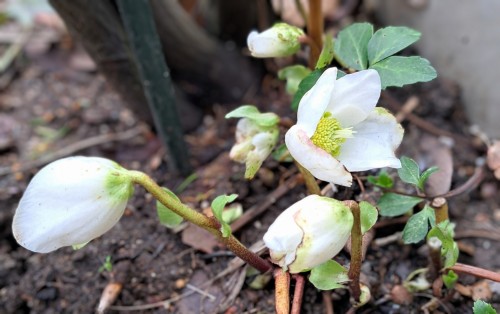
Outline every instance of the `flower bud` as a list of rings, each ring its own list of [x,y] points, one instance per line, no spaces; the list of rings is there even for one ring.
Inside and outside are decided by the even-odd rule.
[[[268,157],[278,140],[279,130],[277,125],[265,126],[260,125],[254,120],[247,118],[243,118],[238,121],[236,131],[236,143],[230,151],[230,158],[235,161],[246,164],[245,178],[249,179],[253,178],[265,159]]]
[[[84,244],[103,234],[115,225],[123,213],[127,202],[133,192],[132,180],[127,170],[110,160],[96,157],[85,157],[79,156],[61,159],[51,163],[40,170],[31,181],[19,203],[14,216],[12,228],[14,236],[18,243],[27,249],[35,252],[46,253],[64,246],[74,246]]]
[[[278,23],[261,33],[253,31],[247,36],[247,45],[253,57],[261,58],[276,57],[282,57],[289,56],[297,52],[300,48],[300,43],[297,39],[304,34],[302,30],[296,27],[283,23]]]
[[[353,223],[353,217],[349,208],[341,202],[330,198],[314,195],[310,195],[285,210],[272,224],[264,236],[264,242],[269,249],[272,261],[292,273],[297,273],[307,271],[327,261],[340,252],[349,238]]]

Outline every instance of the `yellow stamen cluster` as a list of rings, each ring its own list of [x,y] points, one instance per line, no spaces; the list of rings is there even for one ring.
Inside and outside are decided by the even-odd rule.
[[[331,117],[331,113],[325,113],[319,122],[315,131],[315,132],[311,138],[313,144],[329,153],[334,157],[339,155],[341,146],[345,142],[346,138],[352,137],[353,133],[352,128],[342,128],[339,122],[335,118]]]

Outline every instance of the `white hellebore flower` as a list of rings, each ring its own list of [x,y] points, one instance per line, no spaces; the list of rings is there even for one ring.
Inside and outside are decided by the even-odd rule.
[[[245,178],[252,179],[262,164],[264,160],[268,157],[278,140],[279,130],[277,125],[267,126],[261,126],[256,121],[249,118],[243,118],[238,121],[235,134],[236,139],[236,143],[232,148],[229,155],[232,160],[246,164]]]
[[[351,186],[352,180],[351,171],[363,171],[375,168],[389,167],[400,168],[401,164],[394,152],[401,143],[404,131],[393,115],[383,108],[375,108],[381,93],[381,83],[377,70],[365,70],[346,75],[337,80],[337,68],[330,68],[324,72],[313,87],[304,95],[299,104],[297,122],[285,135],[285,142],[292,157],[318,179],[345,186]]]
[[[252,56],[258,58],[281,57],[290,56],[297,52],[300,48],[300,43],[297,39],[304,34],[302,30],[294,26],[289,25],[285,23],[278,23],[261,33],[253,31],[247,36],[247,44]]]
[[[14,237],[20,245],[31,251],[45,253],[52,251],[64,246],[74,246],[84,244],[106,232],[113,227],[122,215],[127,202],[133,191],[132,181],[128,171],[113,161],[104,158],[79,156],[61,159],[51,163],[40,170],[34,177],[28,186],[15,213],[12,226]]]
[[[264,236],[264,241],[270,252],[271,260],[291,273],[297,273],[307,271],[329,260],[340,252],[349,238],[353,223],[353,216],[350,209],[341,202],[330,198],[314,195],[310,195],[291,206],[277,217]]]

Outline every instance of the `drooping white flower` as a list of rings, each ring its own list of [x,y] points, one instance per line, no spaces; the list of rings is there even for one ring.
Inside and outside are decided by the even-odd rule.
[[[246,167],[245,178],[252,179],[261,166],[264,161],[269,155],[276,144],[279,136],[279,126],[278,128],[279,117],[273,113],[260,113],[256,107],[251,105],[244,105],[227,114],[225,118],[241,118],[237,123],[235,135],[236,141],[230,152],[229,157],[236,162],[245,163]]]
[[[310,195],[291,206],[277,217],[264,236],[264,242],[269,249],[272,261],[292,273],[297,273],[307,271],[327,261],[340,252],[349,238],[353,223],[353,217],[349,208],[341,202],[330,198],[314,195]]]
[[[132,182],[127,170],[113,161],[103,158],[78,156],[61,159],[51,163],[40,170],[31,181],[21,199],[14,216],[12,227],[14,237],[20,245],[31,251],[45,253],[52,251],[64,246],[81,245],[103,234],[113,227],[122,215],[127,202],[133,191]]]
[[[277,23],[270,28],[260,33],[253,31],[247,36],[247,44],[252,56],[258,58],[281,57],[289,56],[297,52],[300,48],[300,44],[298,38],[304,34],[302,30],[294,26],[289,25],[285,23]]]
[[[330,68],[324,72],[313,87],[304,95],[299,104],[297,122],[286,134],[285,141],[289,151],[295,160],[312,173],[316,178],[336,184],[351,186],[352,182],[351,171],[363,171],[376,168],[386,167],[401,168],[401,163],[394,153],[401,142],[404,131],[393,115],[383,108],[375,108],[380,96],[381,88],[380,78],[376,70],[365,70],[346,75],[337,80],[337,68]]]

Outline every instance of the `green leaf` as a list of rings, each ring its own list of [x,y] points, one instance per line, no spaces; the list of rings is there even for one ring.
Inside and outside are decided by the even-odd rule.
[[[314,70],[306,77],[300,82],[297,92],[296,92],[292,101],[291,108],[296,111],[297,111],[300,101],[305,93],[306,93],[312,88],[319,78],[323,72],[325,70]]]
[[[330,290],[340,288],[344,288],[344,285],[342,283],[349,281],[347,270],[341,265],[333,260],[328,260],[328,261],[320,265],[313,268],[309,277],[309,281],[319,290]]]
[[[367,47],[369,63],[372,65],[398,52],[419,40],[421,33],[413,29],[405,27],[398,27],[388,26],[390,27],[382,28],[375,32],[368,43]]]
[[[429,225],[434,217],[434,210],[430,207],[426,205],[420,212],[413,215],[408,221],[404,228],[402,237],[405,244],[415,243],[419,242],[425,238],[429,230]]]
[[[371,69],[377,70],[380,76],[383,89],[390,86],[394,86],[401,87],[405,85],[420,82],[427,82],[437,77],[437,73],[428,60],[417,56],[410,57],[392,56],[370,66]]]
[[[231,234],[231,229],[228,223],[224,221],[223,216],[223,211],[226,205],[227,204],[233,201],[237,198],[238,194],[232,194],[230,195],[222,195],[218,196],[212,201],[211,206],[214,215],[221,225],[221,226],[220,230],[224,238],[225,237],[229,237]]]
[[[412,159],[405,156],[404,156],[400,159],[402,167],[398,169],[398,174],[402,181],[413,185],[418,186],[420,179],[420,172],[418,164]]]
[[[328,66],[332,61],[334,57],[333,37],[329,35],[324,36],[324,41],[322,50],[316,65],[315,69],[322,69]]]
[[[439,169],[439,168],[435,166],[433,166],[424,171],[421,175],[418,183],[418,187],[422,190],[424,190],[424,186],[430,175],[440,170]]]
[[[392,188],[393,184],[393,181],[391,177],[385,171],[381,171],[378,175],[379,176],[368,176],[367,181],[377,186],[384,188]]]
[[[239,218],[243,213],[243,209],[241,205],[241,204],[236,203],[229,206],[223,210],[222,215],[222,219],[228,224],[230,224]]]
[[[179,225],[183,220],[183,218],[168,208],[158,201],[156,201],[156,205],[157,213],[160,223],[165,226],[169,228],[173,228]],[[162,189],[171,197],[180,202],[179,198],[171,191],[164,187]]]
[[[345,67],[359,70],[367,69],[368,62],[367,51],[368,43],[373,34],[373,26],[368,23],[356,23],[347,27],[340,31],[334,45],[334,51],[336,59]]]
[[[311,70],[302,65],[293,65],[284,68],[278,71],[278,78],[281,80],[286,80],[286,90],[290,95],[294,95],[298,90],[300,82],[308,75],[311,73]]]
[[[255,122],[259,125],[264,127],[268,127],[276,125],[279,121],[279,117],[273,113],[261,113],[255,106],[251,105],[243,105],[228,113],[225,117],[226,119],[231,118],[246,118],[250,119]]]
[[[272,155],[273,159],[279,162],[293,162],[293,159],[289,153],[288,148],[287,150],[286,144],[283,143],[274,150],[271,155]]]
[[[484,301],[480,300],[478,300],[474,302],[473,309],[473,313],[476,314],[495,314],[497,313],[495,309],[488,303]]]
[[[427,235],[427,240],[433,237],[437,237],[442,243],[441,255],[444,257],[444,267],[448,268],[454,265],[458,259],[459,251],[457,243],[453,239],[454,235],[453,226],[449,221],[445,221],[440,223],[431,229]]]
[[[416,197],[403,195],[392,193],[385,193],[380,199],[377,205],[379,212],[381,216],[385,216],[392,217],[402,215],[408,212],[416,205],[423,201],[423,199]]]
[[[442,277],[443,281],[445,285],[448,289],[452,289],[457,281],[458,280],[458,276],[453,270],[449,270],[447,274],[443,274]]]
[[[371,229],[376,222],[378,217],[378,212],[376,208],[372,205],[365,201],[359,202],[360,210],[361,226],[361,230],[362,234],[366,233],[367,231]]]

